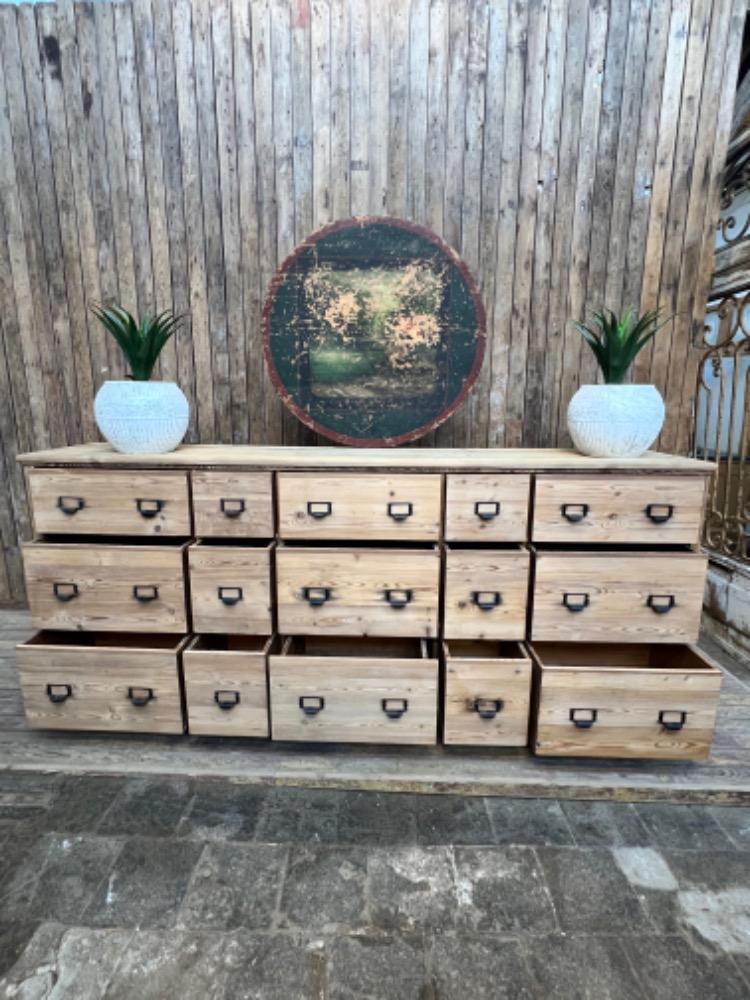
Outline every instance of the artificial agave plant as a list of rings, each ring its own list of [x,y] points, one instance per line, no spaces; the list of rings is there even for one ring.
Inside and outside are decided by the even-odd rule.
[[[670,319],[659,321],[660,310],[646,312],[635,322],[632,309],[628,308],[620,318],[610,310],[594,314],[593,324],[574,323],[576,327],[594,352],[605,382],[609,384],[621,384],[635,358],[639,352]]]
[[[139,323],[127,310],[115,305],[93,305],[91,310],[117,341],[127,360],[131,370],[133,381],[148,381],[151,377],[155,364],[162,349],[173,334],[179,329],[183,318],[168,310],[151,317],[143,316]]]

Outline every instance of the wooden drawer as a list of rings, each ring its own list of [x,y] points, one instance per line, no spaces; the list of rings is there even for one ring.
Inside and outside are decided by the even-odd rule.
[[[256,472],[192,471],[191,476],[193,511],[196,536],[202,537],[272,538],[274,534],[273,501],[272,496],[272,474],[268,472]]]
[[[183,576],[184,553],[188,543],[171,545],[31,542],[23,546],[26,585],[33,626],[40,628],[63,629],[123,630],[134,632],[186,632],[188,627]]]
[[[191,526],[187,472],[120,470],[31,469],[28,474],[34,529],[37,534],[65,534],[190,536]]]
[[[630,644],[621,646],[535,643],[531,650],[539,680],[539,699],[534,748],[537,754],[588,757],[645,757],[669,759],[704,759],[709,755],[720,691],[721,673],[718,667],[695,647],[688,645],[650,645]]]
[[[444,634],[448,638],[503,639],[521,639],[525,637],[527,608],[530,553],[521,547],[495,548],[461,548],[446,545]]]
[[[533,540],[540,542],[659,544],[698,544],[702,525],[705,485],[705,476],[678,476],[540,475],[536,477],[534,508]]]
[[[444,743],[452,745],[505,746],[527,746],[528,734],[531,675],[531,660],[521,643],[506,642],[453,641],[444,643],[445,669],[445,688]]]
[[[195,735],[257,737],[268,738],[269,732],[267,685],[267,659],[273,640],[267,636],[194,636],[183,654],[183,671],[189,733]]]
[[[277,478],[279,517],[279,537],[287,539],[342,539],[424,541],[438,540],[440,533],[441,511],[441,476],[426,474],[370,474],[320,475],[316,473],[279,473]]]
[[[360,743],[434,744],[436,740],[438,675],[438,661],[428,656],[427,643],[423,640],[380,639],[376,640],[300,637],[285,640],[282,652],[269,658],[272,736],[276,740],[293,740]]]
[[[188,553],[193,630],[197,632],[245,634],[269,634],[272,630],[271,593],[271,554],[274,543],[207,543],[199,541],[190,545]]]
[[[276,556],[278,631],[286,635],[437,636],[440,560],[437,549],[331,548],[294,547],[279,545]]]
[[[531,637],[535,640],[628,642],[693,642],[697,640],[700,622],[707,558],[699,552],[629,551],[608,550],[591,552],[571,551],[537,551]]]
[[[178,661],[185,639],[166,635],[139,636],[111,633],[79,633],[43,631],[17,647],[17,660],[27,722],[33,728],[179,734],[184,733]]]
[[[510,474],[501,475],[489,474],[448,474],[446,489],[445,540],[450,541],[512,542],[526,541],[530,486],[530,475]]]

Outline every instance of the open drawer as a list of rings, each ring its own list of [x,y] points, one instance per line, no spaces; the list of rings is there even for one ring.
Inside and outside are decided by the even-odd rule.
[[[17,647],[17,660],[27,721],[31,728],[164,733],[180,734],[184,732],[178,662],[187,639],[165,634],[136,635],[121,633],[42,631]]]
[[[436,743],[438,675],[438,661],[430,656],[427,641],[418,639],[363,639],[298,637],[286,639],[280,654],[269,656],[272,736],[276,740],[290,740],[406,744],[432,744]]]
[[[537,754],[565,756],[683,759],[706,759],[710,750],[721,683],[721,670],[695,646],[679,644],[591,644],[535,643],[530,647],[538,677],[539,697],[534,748]]]

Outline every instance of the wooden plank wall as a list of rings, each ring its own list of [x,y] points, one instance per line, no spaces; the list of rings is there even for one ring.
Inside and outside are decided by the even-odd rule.
[[[123,374],[122,358],[91,317],[89,303],[112,298],[139,312],[170,307],[190,315],[190,328],[164,351],[159,374],[178,381],[192,402],[191,441],[315,443],[282,408],[264,371],[259,324],[264,292],[279,261],[312,230],[332,220],[356,214],[391,214],[429,225],[458,249],[478,278],[488,312],[489,348],[477,388],[461,411],[421,445],[551,445],[565,442],[565,406],[580,382],[594,379],[595,367],[569,321],[600,305],[662,306],[679,317],[638,364],[637,378],[655,381],[667,397],[669,416],[661,447],[687,450],[697,342],[710,274],[718,185],[729,129],[744,8],[741,0],[222,0],[140,0],[0,6],[0,473],[4,484],[0,498],[0,603],[23,597],[18,537],[29,529],[23,482],[13,461],[16,452],[95,438],[91,399],[103,379]]]

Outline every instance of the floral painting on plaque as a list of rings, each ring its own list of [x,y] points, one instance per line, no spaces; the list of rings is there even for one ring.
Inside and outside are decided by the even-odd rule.
[[[430,230],[399,219],[368,217],[337,222],[313,234],[284,261],[272,282],[264,309],[264,347],[271,377],[285,404],[301,421],[324,436],[340,443],[361,446],[397,445],[417,439],[447,419],[462,402],[481,369],[485,340],[484,310],[473,278],[454,250]]]

